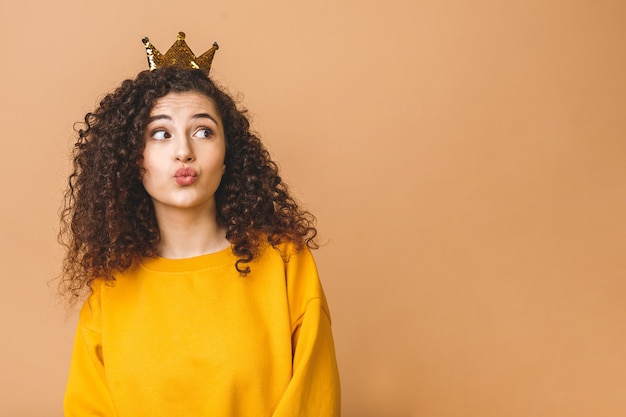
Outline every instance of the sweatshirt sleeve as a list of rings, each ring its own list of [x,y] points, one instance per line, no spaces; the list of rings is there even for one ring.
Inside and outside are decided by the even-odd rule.
[[[288,294],[292,319],[293,370],[292,378],[272,417],[340,417],[340,383],[331,328],[331,322],[327,303],[317,273],[314,261],[308,249],[288,257],[287,269]]]
[[[116,416],[106,381],[102,351],[100,316],[100,295],[99,282],[93,284],[93,292],[84,304],[80,312],[79,318],[70,365],[69,375],[64,400],[64,417],[112,417]]]

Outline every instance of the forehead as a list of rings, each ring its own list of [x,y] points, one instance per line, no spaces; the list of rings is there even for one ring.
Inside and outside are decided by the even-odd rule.
[[[164,114],[165,115],[193,113],[193,114],[202,113],[207,113],[217,118],[221,119],[213,100],[204,94],[197,92],[191,91],[181,93],[175,92],[171,92],[157,100],[150,113],[151,116]]]

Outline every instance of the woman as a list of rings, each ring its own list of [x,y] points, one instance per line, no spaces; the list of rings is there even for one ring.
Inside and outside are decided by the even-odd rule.
[[[339,382],[327,305],[309,248],[315,248],[314,217],[298,206],[279,177],[277,167],[257,137],[250,132],[246,113],[201,70],[167,66],[141,73],[104,98],[94,112],[87,115],[74,150],[74,167],[66,194],[61,235],[67,248],[61,291],[75,301],[87,288],[89,295],[81,310],[64,404],[66,416],[172,417],[177,416],[339,416]]]

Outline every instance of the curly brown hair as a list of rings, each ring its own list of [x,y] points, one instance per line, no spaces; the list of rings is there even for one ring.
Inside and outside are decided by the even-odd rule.
[[[251,270],[248,265],[258,253],[260,245],[265,241],[274,246],[285,240],[295,243],[298,248],[305,246],[316,248],[315,216],[300,207],[279,175],[277,166],[257,136],[251,132],[246,110],[239,109],[233,99],[201,71],[170,67],[139,73],[134,80],[126,80],[112,93],[104,97],[96,110],[84,117],[85,127],[78,131],[78,138],[73,151],[73,171],[69,177],[61,214],[60,240],[66,249],[59,289],[60,293],[74,302],[95,278],[115,281],[114,273],[126,269],[143,257],[156,257],[159,233],[152,201],[142,184],[142,154],[144,147],[144,133],[151,111],[157,100],[171,92],[197,92],[205,95],[213,101],[223,121],[226,141],[225,172],[215,195],[218,224],[226,229],[226,236],[238,260],[234,266],[244,276]]]

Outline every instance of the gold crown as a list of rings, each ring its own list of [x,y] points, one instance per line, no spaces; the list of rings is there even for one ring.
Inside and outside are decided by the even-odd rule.
[[[179,31],[176,41],[168,51],[163,55],[152,45],[147,37],[143,37],[142,41],[145,45],[150,72],[158,68],[174,66],[184,68],[200,69],[208,75],[210,70],[214,54],[219,47],[217,43],[213,43],[213,47],[200,56],[196,57],[185,41],[185,34]]]

